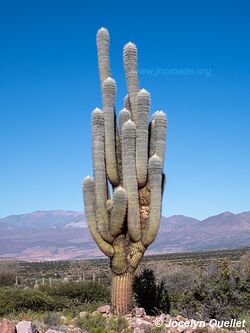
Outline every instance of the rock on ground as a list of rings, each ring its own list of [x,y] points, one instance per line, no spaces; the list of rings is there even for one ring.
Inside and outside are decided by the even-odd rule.
[[[154,327],[154,324],[141,318],[133,317],[135,318],[133,318],[129,320],[128,321],[128,327],[131,329],[138,329],[138,328],[147,330],[148,329]]]
[[[7,320],[2,320],[4,321],[0,322],[0,333],[16,333],[16,329],[15,325],[11,322]]]
[[[146,315],[145,309],[141,307],[135,307],[132,311],[132,315],[136,317],[142,317]]]
[[[31,321],[21,321],[17,323],[16,327],[17,333],[38,333],[37,329],[36,329],[35,325],[33,325]]]
[[[100,313],[104,313],[109,314],[111,311],[111,309],[110,305],[104,305],[99,307],[98,307],[96,311]]]

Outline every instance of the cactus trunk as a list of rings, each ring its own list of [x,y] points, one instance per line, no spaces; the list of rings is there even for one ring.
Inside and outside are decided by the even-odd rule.
[[[128,313],[132,310],[132,285],[133,275],[130,273],[126,273],[119,275],[113,273],[112,278],[112,306],[114,314],[119,315],[124,315]]]
[[[119,124],[117,124],[115,108],[116,83],[110,76],[109,51],[109,32],[102,27],[97,34],[98,61],[102,96],[102,110],[96,108],[92,114],[92,153],[94,178],[86,177],[83,184],[84,205],[90,233],[102,252],[110,258],[110,264],[112,272],[112,303],[114,314],[123,315],[130,312],[132,308],[132,282],[133,276],[147,248],[154,240],[159,229],[164,182],[163,168],[165,156],[167,119],[165,114],[161,111],[156,111],[150,124],[148,117],[150,112],[150,95],[145,89],[139,90],[139,85],[137,69],[137,49],[135,45],[130,43],[125,46],[123,54],[128,94],[124,101],[125,108],[119,112]]]

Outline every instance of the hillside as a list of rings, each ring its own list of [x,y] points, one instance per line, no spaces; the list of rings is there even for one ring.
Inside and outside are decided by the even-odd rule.
[[[0,219],[0,258],[13,258],[27,260],[53,260],[66,259],[93,258],[102,256],[96,245],[89,234],[84,214],[80,212],[56,210],[54,211],[36,211],[31,213],[19,215],[13,215]],[[181,215],[177,215],[169,217],[162,217],[160,230],[156,240],[148,250],[147,254],[154,254],[180,252],[235,248],[250,245],[250,212],[246,212],[239,214],[235,214],[228,212],[223,213],[200,221],[194,218]]]

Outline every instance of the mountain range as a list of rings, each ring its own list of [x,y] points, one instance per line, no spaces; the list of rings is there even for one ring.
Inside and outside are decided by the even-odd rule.
[[[24,260],[59,260],[89,258],[94,258],[103,256],[89,233],[85,217],[82,212],[72,211],[54,210],[52,211],[36,211],[31,213],[18,215],[13,215],[0,219],[0,258],[4,258]],[[230,212],[224,212],[224,213],[201,220],[181,215],[176,215],[169,217],[162,217],[160,229],[156,241],[147,249],[147,254],[153,254],[196,251],[202,251],[216,249],[227,249],[241,247],[250,245],[250,212],[245,212],[238,214],[234,214]]]

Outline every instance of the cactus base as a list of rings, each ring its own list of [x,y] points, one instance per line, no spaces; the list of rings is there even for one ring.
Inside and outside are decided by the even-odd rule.
[[[132,311],[132,285],[133,275],[130,273],[125,273],[121,275],[117,275],[113,273],[112,278],[112,306],[114,314],[119,315],[124,315]]]

